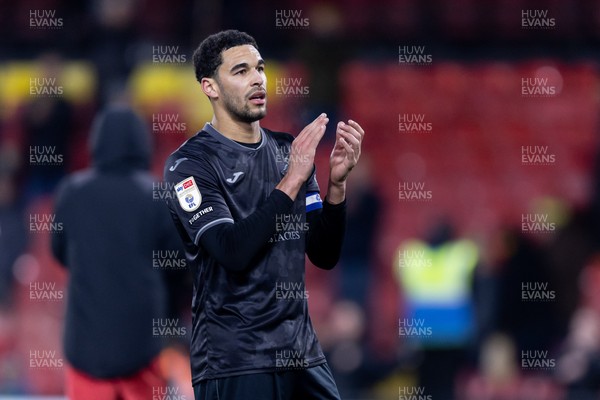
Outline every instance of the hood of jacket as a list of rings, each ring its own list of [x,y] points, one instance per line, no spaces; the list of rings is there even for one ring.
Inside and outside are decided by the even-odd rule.
[[[90,138],[90,148],[92,155],[94,167],[102,171],[124,172],[141,169],[148,170],[150,166],[151,156],[151,139],[146,124],[138,115],[129,108],[121,107],[111,107],[99,114],[94,121]]]

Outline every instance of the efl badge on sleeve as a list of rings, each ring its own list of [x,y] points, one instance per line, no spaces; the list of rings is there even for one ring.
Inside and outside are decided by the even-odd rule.
[[[182,181],[175,185],[175,191],[177,195],[181,208],[186,211],[190,212],[196,210],[200,206],[202,199],[201,194],[195,182],[194,177],[190,176]]]

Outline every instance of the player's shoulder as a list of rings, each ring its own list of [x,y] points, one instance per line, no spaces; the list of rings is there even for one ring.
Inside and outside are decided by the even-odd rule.
[[[178,180],[183,175],[189,175],[194,173],[198,173],[206,168],[209,163],[210,154],[212,154],[215,144],[209,134],[202,130],[187,140],[176,150],[170,154],[165,163],[164,170],[164,177],[166,181]]]
[[[289,143],[293,142],[294,138],[291,134],[286,132],[274,131],[267,128],[262,128],[265,132],[268,138],[272,139],[273,140],[279,144]]]
[[[171,155],[171,157],[175,156],[175,157],[183,155],[197,154],[201,155],[205,153],[210,150],[211,146],[214,144],[211,136],[204,130],[200,130],[193,136],[188,139],[179,146]]]

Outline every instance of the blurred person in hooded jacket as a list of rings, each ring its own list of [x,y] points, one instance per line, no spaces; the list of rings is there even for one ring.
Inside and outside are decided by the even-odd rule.
[[[113,107],[108,109],[97,117],[93,126],[90,144],[93,157],[93,167],[66,177],[59,187],[55,204],[56,220],[63,223],[63,231],[52,235],[52,250],[54,255],[69,271],[64,350],[68,364],[66,374],[66,392],[70,400],[86,399],[107,400],[151,399],[154,391],[166,385],[160,373],[158,357],[163,345],[162,340],[154,335],[153,324],[166,318],[168,298],[162,271],[153,267],[153,253],[178,246],[177,241],[171,246],[172,238],[176,236],[165,203],[153,201],[154,177],[148,173],[151,156],[150,138],[146,127],[140,118],[129,109]]]

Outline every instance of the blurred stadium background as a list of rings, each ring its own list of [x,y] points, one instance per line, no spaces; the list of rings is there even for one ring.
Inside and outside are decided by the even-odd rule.
[[[129,103],[146,119],[154,141],[153,171],[159,182],[165,157],[211,118],[211,110],[194,78],[190,55],[206,35],[230,27],[253,34],[267,63],[269,110],[263,126],[296,134],[320,112],[328,112],[333,123],[350,118],[360,122],[367,133],[362,161],[350,181],[348,239],[339,268],[330,273],[307,268],[307,285],[312,318],[344,399],[441,399],[440,390],[457,399],[596,399],[600,394],[600,175],[598,148],[600,2],[593,0],[461,0],[281,1],[101,0],[80,2],[67,0],[0,1],[0,394],[15,398],[61,398],[64,392],[61,336],[63,323],[66,274],[50,256],[48,229],[35,229],[35,217],[52,218],[53,192],[63,175],[89,166],[88,135],[93,116],[108,103]],[[172,341],[162,355],[163,372],[170,382],[191,400],[187,337]],[[333,131],[331,126],[316,158],[320,181],[324,188]],[[180,315],[189,324],[188,286],[181,290]],[[47,366],[34,367],[39,354],[46,354]],[[41,301],[31,294],[44,292]],[[416,324],[425,330],[405,329]]]

